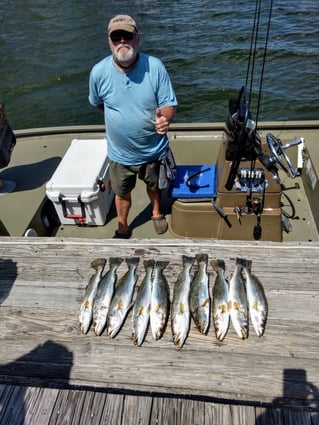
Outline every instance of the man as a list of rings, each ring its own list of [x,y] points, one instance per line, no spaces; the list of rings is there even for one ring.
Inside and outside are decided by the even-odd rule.
[[[146,183],[146,190],[152,204],[152,218],[156,232],[160,234],[165,233],[168,227],[167,222],[160,209],[161,192],[158,187],[159,167],[159,158],[163,156],[168,149],[168,139],[167,134],[169,125],[173,118],[177,101],[169,76],[162,62],[156,58],[137,51],[140,39],[136,23],[129,15],[117,15],[110,20],[108,27],[108,34],[109,44],[112,54],[95,65],[91,71],[89,85],[89,100],[92,105],[97,107],[104,112],[112,189],[115,194],[115,203],[118,221],[118,228],[115,233],[115,237],[122,238],[130,238],[132,233],[128,225],[128,216],[132,202],[131,191],[135,186],[137,176]]]

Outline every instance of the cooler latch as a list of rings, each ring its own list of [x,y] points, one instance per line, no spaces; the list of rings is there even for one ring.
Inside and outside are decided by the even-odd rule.
[[[103,192],[106,190],[106,189],[104,181],[100,178],[99,177],[96,181],[96,183],[98,186],[100,191]]]
[[[59,198],[59,202],[61,203],[63,214],[64,217],[70,219],[74,219],[78,221],[80,223],[84,223],[86,220],[85,206],[81,199],[81,198],[80,194],[77,199],[81,209],[81,214],[72,214],[68,213],[66,204],[66,200],[64,199],[62,195],[60,195]]]

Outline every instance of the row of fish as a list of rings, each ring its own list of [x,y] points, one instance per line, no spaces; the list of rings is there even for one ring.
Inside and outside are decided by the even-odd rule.
[[[211,308],[216,338],[221,341],[225,338],[231,321],[237,334],[243,339],[248,337],[248,312],[257,335],[261,336],[264,332],[268,313],[268,305],[263,287],[258,279],[251,271],[252,261],[240,258],[236,259],[235,270],[229,282],[225,275],[225,262],[221,260],[212,260],[211,264],[217,275],[213,288],[212,300],[209,293],[208,254],[199,254],[194,257],[183,255],[183,267],[175,283],[172,302],[170,302],[169,287],[164,271],[169,261],[144,260],[145,273],[136,295],[134,303],[132,304],[134,290],[137,280],[137,269],[139,262],[139,257],[126,258],[128,269],[117,284],[117,269],[124,260],[120,258],[109,258],[109,269],[103,277],[103,271],[106,264],[106,259],[96,259],[90,265],[97,271],[88,284],[84,298],[80,308],[79,319],[81,331],[86,334],[90,328],[92,321],[95,334],[100,336],[106,327],[108,336],[115,337],[121,328],[129,310],[133,305],[132,322],[132,337],[135,345],[142,345],[149,325],[155,341],[160,339],[164,333],[170,312],[173,341],[178,348],[183,346],[189,331],[191,315],[200,333],[206,334],[210,323]],[[196,259],[198,267],[193,278],[191,274],[191,269]]]

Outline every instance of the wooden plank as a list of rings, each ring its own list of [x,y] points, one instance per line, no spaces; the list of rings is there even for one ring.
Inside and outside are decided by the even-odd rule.
[[[241,400],[254,404],[279,402],[302,407],[307,400],[306,385],[319,388],[319,346],[315,338],[319,323],[319,281],[318,274],[319,244],[313,243],[284,244],[249,242],[212,241],[156,240],[134,241],[101,241],[41,239],[3,238],[0,244],[0,256],[3,273],[0,277],[0,321],[5,324],[0,330],[0,381],[63,387],[71,385],[146,392],[209,397],[213,400]],[[172,343],[170,325],[161,341],[154,341],[149,331],[143,347],[135,347],[131,340],[131,314],[127,319],[119,335],[112,340],[104,335],[96,338],[91,330],[88,335],[80,334],[77,321],[78,310],[84,289],[93,273],[89,263],[96,257],[127,256],[137,255],[141,257],[138,286],[143,276],[142,260],[150,258],[170,260],[166,273],[172,294],[174,284],[181,269],[181,255],[194,255],[200,252],[207,253],[210,259],[223,258],[226,263],[227,276],[231,276],[234,266],[234,259],[239,256],[253,259],[253,270],[263,283],[269,302],[269,317],[264,337],[258,338],[251,327],[249,339],[242,341],[236,336],[231,325],[227,338],[220,344],[216,339],[211,325],[208,336],[201,336],[192,324],[184,349],[178,350]],[[216,274],[209,268],[211,289]],[[124,263],[119,270],[119,276],[127,270]],[[314,399],[319,400],[318,391],[314,391]],[[302,380],[299,371],[305,372]]]
[[[33,398],[33,403],[30,403],[29,407],[27,407],[27,403],[25,403],[25,423],[31,423],[45,425],[51,423],[51,417],[53,408],[54,408],[59,390],[51,388],[37,388],[35,394],[36,392],[36,397]],[[27,395],[30,390],[31,389],[26,387],[25,390]]]
[[[232,425],[240,425],[244,424],[249,425],[255,425],[256,423],[255,408],[254,406],[240,405],[232,405],[231,408]]]
[[[55,403],[51,412],[50,425],[59,424],[72,424],[74,420],[75,412],[78,409],[82,410],[84,394],[78,391],[68,390],[55,390],[57,391]]]
[[[151,424],[166,424],[175,425],[176,421],[177,403],[178,403],[177,399],[172,397],[156,397],[153,401],[153,407],[152,411]]]
[[[18,424],[23,423],[24,415],[24,388],[22,387],[9,386],[1,385],[0,406],[0,424]]]
[[[125,395],[124,401],[124,405],[122,417],[122,424],[133,425],[137,424],[142,425],[149,425],[150,421],[151,412],[152,404],[152,397],[142,396]]]
[[[256,425],[285,425],[284,419],[283,417],[282,410],[278,408],[274,408],[256,407]]]
[[[205,403],[205,423],[209,424],[214,423],[229,425],[233,425],[232,417],[231,412],[231,406],[230,404],[218,403]]]
[[[101,424],[107,424],[122,425],[122,414],[124,402],[124,395],[120,394],[108,393],[105,404],[103,413],[101,419]]]

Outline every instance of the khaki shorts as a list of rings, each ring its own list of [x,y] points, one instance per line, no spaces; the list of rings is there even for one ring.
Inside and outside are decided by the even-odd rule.
[[[145,164],[137,165],[127,166],[111,161],[110,160],[109,166],[110,176],[112,189],[115,194],[122,196],[127,194],[132,191],[136,184],[137,176],[140,180],[144,181],[148,188],[154,190],[158,189],[159,167],[159,161],[157,160]]]

